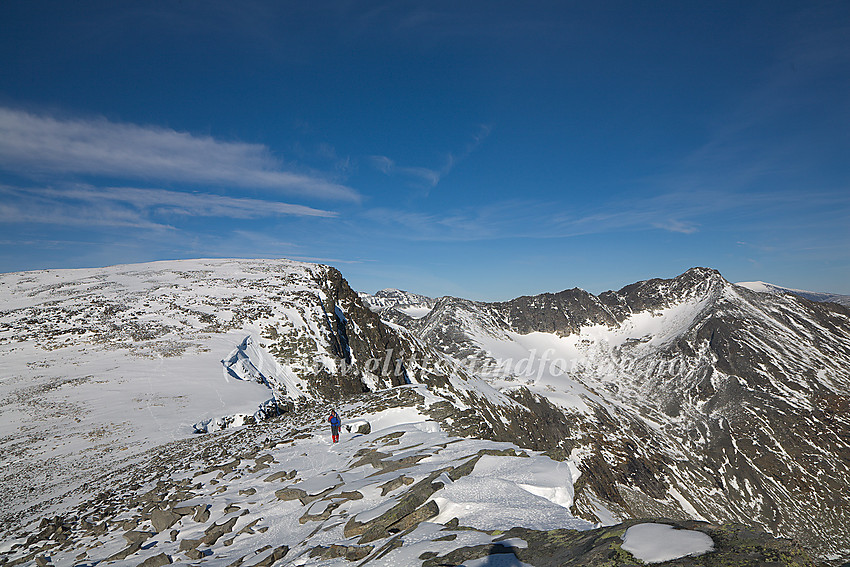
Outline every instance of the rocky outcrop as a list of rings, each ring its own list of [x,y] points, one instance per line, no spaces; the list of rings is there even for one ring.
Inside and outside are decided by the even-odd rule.
[[[317,439],[326,437],[325,427],[310,411],[298,410],[274,422],[208,436],[198,436],[158,448],[137,463],[111,472],[98,482],[108,488],[69,508],[67,515],[33,523],[25,544],[11,545],[4,567],[50,558],[57,567],[83,560],[93,564],[122,559],[130,565],[159,566],[181,561],[271,567],[286,559],[361,562],[375,561],[396,562],[411,555],[404,548],[430,542],[436,551],[420,553],[417,565],[451,565],[504,552],[530,565],[638,565],[634,558],[618,546],[626,529],[638,521],[592,530],[538,530],[505,526],[503,530],[482,529],[440,516],[439,499],[447,486],[482,472],[477,467],[485,459],[485,470],[500,470],[499,458],[514,467],[517,460],[546,461],[553,471],[563,470],[562,465],[511,444],[451,437],[432,428],[433,422],[423,422],[389,431],[346,438],[331,451]],[[710,534],[717,550],[701,558],[684,558],[675,565],[778,565],[809,567],[813,565],[799,546],[744,527],[671,520],[653,520]],[[346,408],[346,416],[382,408],[391,415],[425,410],[424,398],[411,388],[362,395]],[[272,545],[263,536],[269,529],[296,531],[307,528],[299,545]],[[550,454],[563,457],[563,449]]]
[[[493,543],[457,549],[443,556],[420,557],[423,567],[436,567],[446,565],[459,565],[468,561],[504,554],[536,567],[638,567],[646,564],[621,547],[625,530],[646,520],[629,520],[621,524],[587,531],[563,530],[540,531],[521,528],[513,528],[499,535]],[[715,566],[725,565],[737,566],[815,567],[812,560],[799,545],[790,540],[776,539],[764,533],[742,525],[716,525],[700,522],[659,519],[652,521],[667,524],[680,529],[694,530],[707,534],[715,543],[714,552],[694,557],[686,556],[662,564],[680,567]],[[511,544],[518,540],[523,544]]]

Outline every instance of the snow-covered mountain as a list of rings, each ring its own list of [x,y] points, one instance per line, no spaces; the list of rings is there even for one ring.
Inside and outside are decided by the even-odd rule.
[[[587,517],[602,506],[616,519],[654,514],[755,523],[775,533],[794,537],[833,556],[850,553],[850,460],[850,310],[834,304],[810,302],[797,296],[757,293],[726,281],[715,270],[693,269],[672,280],[650,280],[596,296],[579,289],[497,303],[483,303],[449,297],[440,299],[429,315],[406,324],[425,342],[439,348],[520,401],[543,397],[569,417],[570,431],[563,448],[578,458],[583,475],[576,487],[577,509]]]
[[[377,312],[384,312],[385,319],[390,312],[394,311],[415,319],[422,318],[432,310],[438,300],[422,295],[392,288],[387,288],[372,294],[360,292],[359,296],[370,309]]]
[[[258,422],[303,404],[342,399],[368,391],[374,391],[416,380],[461,406],[482,394],[498,402],[502,397],[484,382],[455,371],[450,360],[440,366],[444,374],[436,375],[415,361],[440,358],[403,333],[390,328],[364,306],[335,268],[289,261],[200,260],[155,263],[97,269],[30,272],[0,275],[0,447],[5,465],[0,473],[6,513],[14,513],[76,480],[81,482],[119,456],[134,455],[166,440],[243,423]]]
[[[5,496],[0,525],[8,534],[28,533],[23,542],[0,544],[30,562],[54,537],[56,520],[38,528],[52,535],[27,543],[35,528],[29,522],[51,513],[66,518],[77,556],[79,538],[105,549],[87,552],[92,565],[119,551],[116,524],[161,534],[128,553],[121,564],[138,565],[146,556],[182,554],[212,564],[230,565],[240,549],[248,566],[285,543],[294,564],[343,564],[347,546],[374,564],[401,564],[395,548],[418,550],[417,565],[471,546],[495,546],[493,534],[475,540],[443,531],[453,514],[477,530],[549,529],[550,524],[487,524],[487,513],[467,517],[463,511],[519,507],[574,527],[609,526],[628,518],[666,517],[681,527],[693,520],[736,521],[797,539],[821,557],[848,556],[848,393],[850,389],[850,311],[792,296],[757,293],[729,283],[713,270],[694,269],[673,280],[652,280],[595,296],[578,289],[497,303],[483,303],[447,297],[436,300],[396,290],[357,295],[335,268],[282,260],[195,260],[83,270],[53,270],[0,275],[0,449],[4,453],[0,484]],[[484,450],[505,451],[506,463],[466,466],[484,480],[492,468],[508,471],[520,451],[541,463],[541,479],[498,476],[480,482],[511,495],[500,503],[456,490],[436,471],[461,465]],[[206,503],[252,536],[255,526],[270,528],[244,547],[222,548],[219,542],[180,550],[182,540],[216,528],[204,516],[180,517],[173,540],[153,522],[153,509],[195,508]],[[370,425],[355,446],[319,446],[319,425],[331,403]],[[307,494],[303,517],[281,509],[260,475],[264,449],[286,474],[285,494]],[[420,511],[397,531],[388,523],[371,551],[347,526],[370,523],[404,502],[393,523]],[[410,467],[411,485],[398,486],[398,496],[380,501],[370,479],[403,467]],[[212,478],[191,482],[198,469],[239,459]],[[160,480],[175,490],[158,505],[151,490]],[[308,480],[338,476],[340,495]],[[517,548],[511,553],[536,565],[548,563]],[[259,555],[247,548],[259,542],[273,546]],[[406,436],[400,449],[386,435]],[[90,534],[84,520],[105,525]],[[530,504],[518,489],[542,499]],[[68,517],[69,498],[81,507]],[[524,543],[543,536],[524,531]],[[563,471],[557,483],[546,470]],[[69,550],[58,563],[72,565]],[[377,470],[364,476],[363,463]]]
[[[760,281],[753,281],[751,282],[738,282],[737,285],[741,286],[760,293],[790,293],[813,301],[838,303],[845,306],[850,307],[850,296],[832,293],[820,292],[814,292],[784,287],[773,284]]]
[[[537,414],[494,389],[485,381],[399,327],[386,324],[361,302],[336,268],[284,260],[194,260],[75,270],[51,270],[0,275],[0,449],[3,453],[0,486],[5,498],[0,520],[13,523],[28,510],[81,485],[117,461],[135,458],[166,440],[263,421],[305,406],[314,407],[406,384],[424,384],[432,401],[430,408],[457,433],[473,433],[482,429],[482,419],[473,408],[487,408],[503,439],[512,439],[509,428],[521,431],[528,422],[543,426]]]

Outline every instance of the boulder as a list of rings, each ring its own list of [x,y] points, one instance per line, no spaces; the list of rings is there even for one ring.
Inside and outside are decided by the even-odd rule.
[[[253,565],[253,567],[269,567],[276,562],[283,558],[289,551],[289,547],[285,545],[276,548],[267,556],[263,559]]]
[[[381,491],[381,496],[385,496],[390,492],[404,485],[408,485],[413,483],[415,479],[402,475],[385,483],[380,485]]]
[[[179,520],[181,516],[171,511],[157,509],[151,513],[151,522],[154,529],[157,533],[162,532],[175,524]]]
[[[170,556],[164,553],[160,553],[159,555],[153,556],[139,563],[137,567],[162,567],[165,565],[171,564],[173,562]]]
[[[305,490],[292,487],[288,487],[276,491],[275,496],[280,500],[288,501],[291,500],[302,500],[302,502],[307,499],[308,496]]]
[[[123,534],[123,536],[128,543],[129,544],[140,544],[150,538],[153,534],[149,532],[131,530]]]
[[[264,478],[264,482],[271,482],[279,480],[290,480],[294,478],[297,474],[296,470],[288,471],[279,471],[268,476]]]
[[[141,549],[141,543],[134,543],[123,549],[108,557],[104,562],[108,562],[126,559],[130,555],[135,553]]]
[[[363,559],[369,555],[375,547],[371,545],[360,546],[354,545],[347,545],[333,544],[329,546],[318,546],[313,548],[310,553],[310,557],[319,557],[326,559],[344,558],[349,561],[358,561]]]
[[[205,530],[205,535],[202,539],[203,542],[211,546],[222,536],[227,533],[231,532],[237,521],[237,517],[235,517],[222,524],[214,524]]]
[[[193,517],[193,521],[200,523],[205,523],[209,520],[210,516],[209,505],[200,505],[195,507],[195,513]]]
[[[203,541],[200,539],[187,539],[180,540],[179,546],[179,550],[182,552],[197,548]]]
[[[435,504],[431,506],[426,506],[424,510],[416,511],[420,506],[425,503],[436,490],[444,485],[434,480],[450,469],[441,469],[431,473],[428,477],[415,484],[399,499],[398,503],[378,517],[364,523],[359,522],[353,517],[344,527],[344,537],[362,536],[358,543],[363,544],[383,538],[397,531],[403,531],[418,524],[418,523],[436,515],[439,511]]]

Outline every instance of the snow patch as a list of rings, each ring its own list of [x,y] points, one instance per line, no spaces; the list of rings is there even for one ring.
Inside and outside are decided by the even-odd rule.
[[[501,526],[508,525],[544,530],[561,528],[588,529],[592,527],[590,523],[573,517],[568,510],[573,501],[572,471],[569,466],[542,456],[526,457],[500,457],[485,455],[476,463],[472,473],[448,485],[436,493],[433,498],[441,511],[434,522],[446,522],[456,516],[462,524],[485,529],[497,529]]]
[[[396,408],[392,408],[373,414],[364,415],[364,419],[370,423],[372,428],[372,433],[406,424],[421,424],[423,425],[427,422],[436,425],[428,416],[423,414],[413,407],[400,407]],[[436,430],[439,431],[439,425]]]
[[[420,319],[424,317],[429,314],[432,310],[432,308],[426,307],[405,307],[403,308],[397,308],[397,310],[402,312],[414,319]]]
[[[714,543],[710,536],[700,531],[676,529],[667,524],[645,523],[632,526],[626,530],[621,547],[645,563],[657,563],[677,559],[688,556],[698,556],[714,550]]]

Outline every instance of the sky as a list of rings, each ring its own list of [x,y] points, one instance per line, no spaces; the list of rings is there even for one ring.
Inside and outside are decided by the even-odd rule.
[[[100,266],[183,258],[287,258],[336,265],[356,290],[372,291],[392,286],[429,295],[495,300],[578,287],[596,293],[654,277],[672,277],[696,265],[716,268],[730,281],[762,280],[792,288],[850,294],[850,3],[778,0],[741,2],[401,1],[85,1],[5,0],[0,3],[0,272]]]

